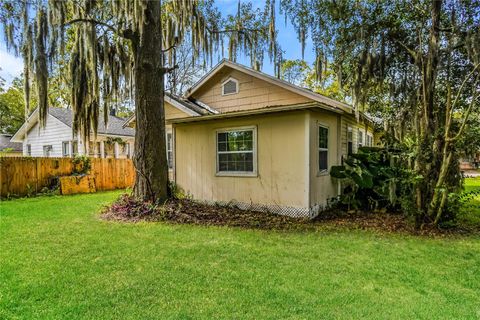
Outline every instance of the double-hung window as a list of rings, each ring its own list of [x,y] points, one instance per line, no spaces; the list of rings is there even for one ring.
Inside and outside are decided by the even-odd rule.
[[[362,147],[364,144],[364,134],[362,130],[360,129],[358,129],[358,148]]]
[[[44,157],[49,157],[52,151],[53,150],[52,145],[44,145],[43,148],[43,153]]]
[[[367,146],[371,146],[369,147],[373,146],[373,139],[372,135],[368,134],[367,135],[367,143],[366,141]]]
[[[69,141],[63,141],[62,144],[62,155],[63,157],[67,157],[70,156],[70,145]]]
[[[171,169],[173,168],[173,158],[172,137],[172,133],[167,133],[166,137],[167,141],[166,140],[167,148],[167,160],[168,168]]]
[[[240,128],[236,129],[220,130],[216,132],[217,154],[217,174],[222,175],[229,175],[233,174],[246,175],[255,175],[257,166],[256,161],[256,127],[250,127],[248,128]]]
[[[323,126],[319,126],[318,135],[318,165],[319,173],[327,172],[328,170],[328,136],[329,130],[328,128]]]
[[[348,127],[347,132],[347,151],[348,155],[354,154],[353,153],[353,131],[352,127]]]

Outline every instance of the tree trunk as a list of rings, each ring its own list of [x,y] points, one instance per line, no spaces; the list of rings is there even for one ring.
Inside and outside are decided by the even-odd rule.
[[[134,189],[134,195],[138,198],[145,201],[163,201],[167,199],[168,171],[166,155],[164,102],[164,73],[162,57],[161,10],[161,1],[153,1],[143,0],[144,14],[143,26],[139,26],[140,31],[136,32],[136,38],[132,41],[135,64],[134,68],[135,84],[135,107],[136,123],[134,164],[136,171],[136,179]]]
[[[439,44],[439,36],[440,16],[442,5],[442,0],[431,0],[431,21],[428,49],[426,56],[423,60],[422,67],[423,76],[422,95],[423,93],[422,105],[423,109],[421,114],[420,127],[419,149],[416,161],[416,170],[423,178],[422,182],[418,185],[416,190],[417,220],[417,226],[429,219],[428,215],[429,207],[440,170],[437,156],[434,151],[442,146],[439,140],[439,136],[435,136],[438,123],[435,108],[435,86],[438,70]]]

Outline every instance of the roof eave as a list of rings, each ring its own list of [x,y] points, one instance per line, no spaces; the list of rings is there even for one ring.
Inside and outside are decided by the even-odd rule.
[[[248,74],[252,76],[260,78],[263,80],[281,87],[318,102],[323,103],[332,107],[340,109],[345,112],[351,112],[352,108],[347,104],[316,93],[292,84],[280,79],[275,78],[267,74],[257,71],[236,63],[224,59],[206,74],[193,86],[186,92],[185,98],[189,98],[206,82],[210,79],[220,70],[224,67],[227,66],[231,68]]]
[[[266,114],[279,112],[292,111],[302,110],[314,108],[319,108],[333,112],[338,113],[344,113],[343,111],[327,106],[322,105],[316,102],[311,102],[313,103],[300,104],[284,106],[270,107],[249,110],[245,110],[233,112],[208,115],[196,117],[178,118],[167,120],[167,123],[171,124],[186,123],[204,121],[220,119],[224,119],[249,116]]]

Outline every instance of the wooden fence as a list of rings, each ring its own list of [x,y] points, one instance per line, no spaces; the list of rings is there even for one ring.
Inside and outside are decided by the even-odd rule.
[[[0,197],[7,197],[10,195],[23,196],[28,194],[40,192],[42,188],[47,187],[52,183],[52,178],[60,176],[71,175],[73,168],[72,158],[42,158],[20,157],[0,157]],[[95,176],[95,182],[97,190],[111,190],[123,188],[132,187],[135,179],[135,172],[132,160],[128,159],[115,159],[91,158],[91,167],[90,174]]]

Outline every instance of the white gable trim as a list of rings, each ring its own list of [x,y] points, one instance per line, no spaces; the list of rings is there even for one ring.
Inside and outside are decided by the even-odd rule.
[[[13,142],[23,143],[24,138],[26,133],[38,122],[38,108],[34,110],[34,111],[27,119],[17,131],[13,136],[10,141]]]
[[[229,67],[236,70],[260,79],[272,84],[279,86],[285,89],[326,105],[348,113],[352,113],[352,107],[346,104],[305,89],[292,84],[286,81],[276,78],[264,73],[248,68],[244,66],[224,59],[219,64],[206,74],[191,88],[186,92],[186,98],[190,97],[208,81],[222,69],[225,67]]]
[[[16,142],[23,143],[25,137],[33,128],[39,121],[39,119],[38,108],[34,110],[34,111],[27,119],[18,130],[11,139],[12,142]],[[67,125],[66,124],[49,113],[47,113],[47,117],[54,119],[54,121],[58,123],[66,128],[70,129],[71,127]],[[45,128],[40,128],[40,130],[47,130],[46,126]]]
[[[167,95],[164,96],[164,101],[168,103],[174,107],[175,108],[189,115],[190,116],[198,116],[202,115],[186,107],[177,101],[171,98]],[[124,128],[134,121],[136,120],[136,118],[135,114],[133,114],[128,118],[126,119],[122,127]]]
[[[191,116],[200,116],[200,114],[182,105],[182,104],[166,95],[164,97],[166,102],[167,102],[176,108],[186,113]]]

